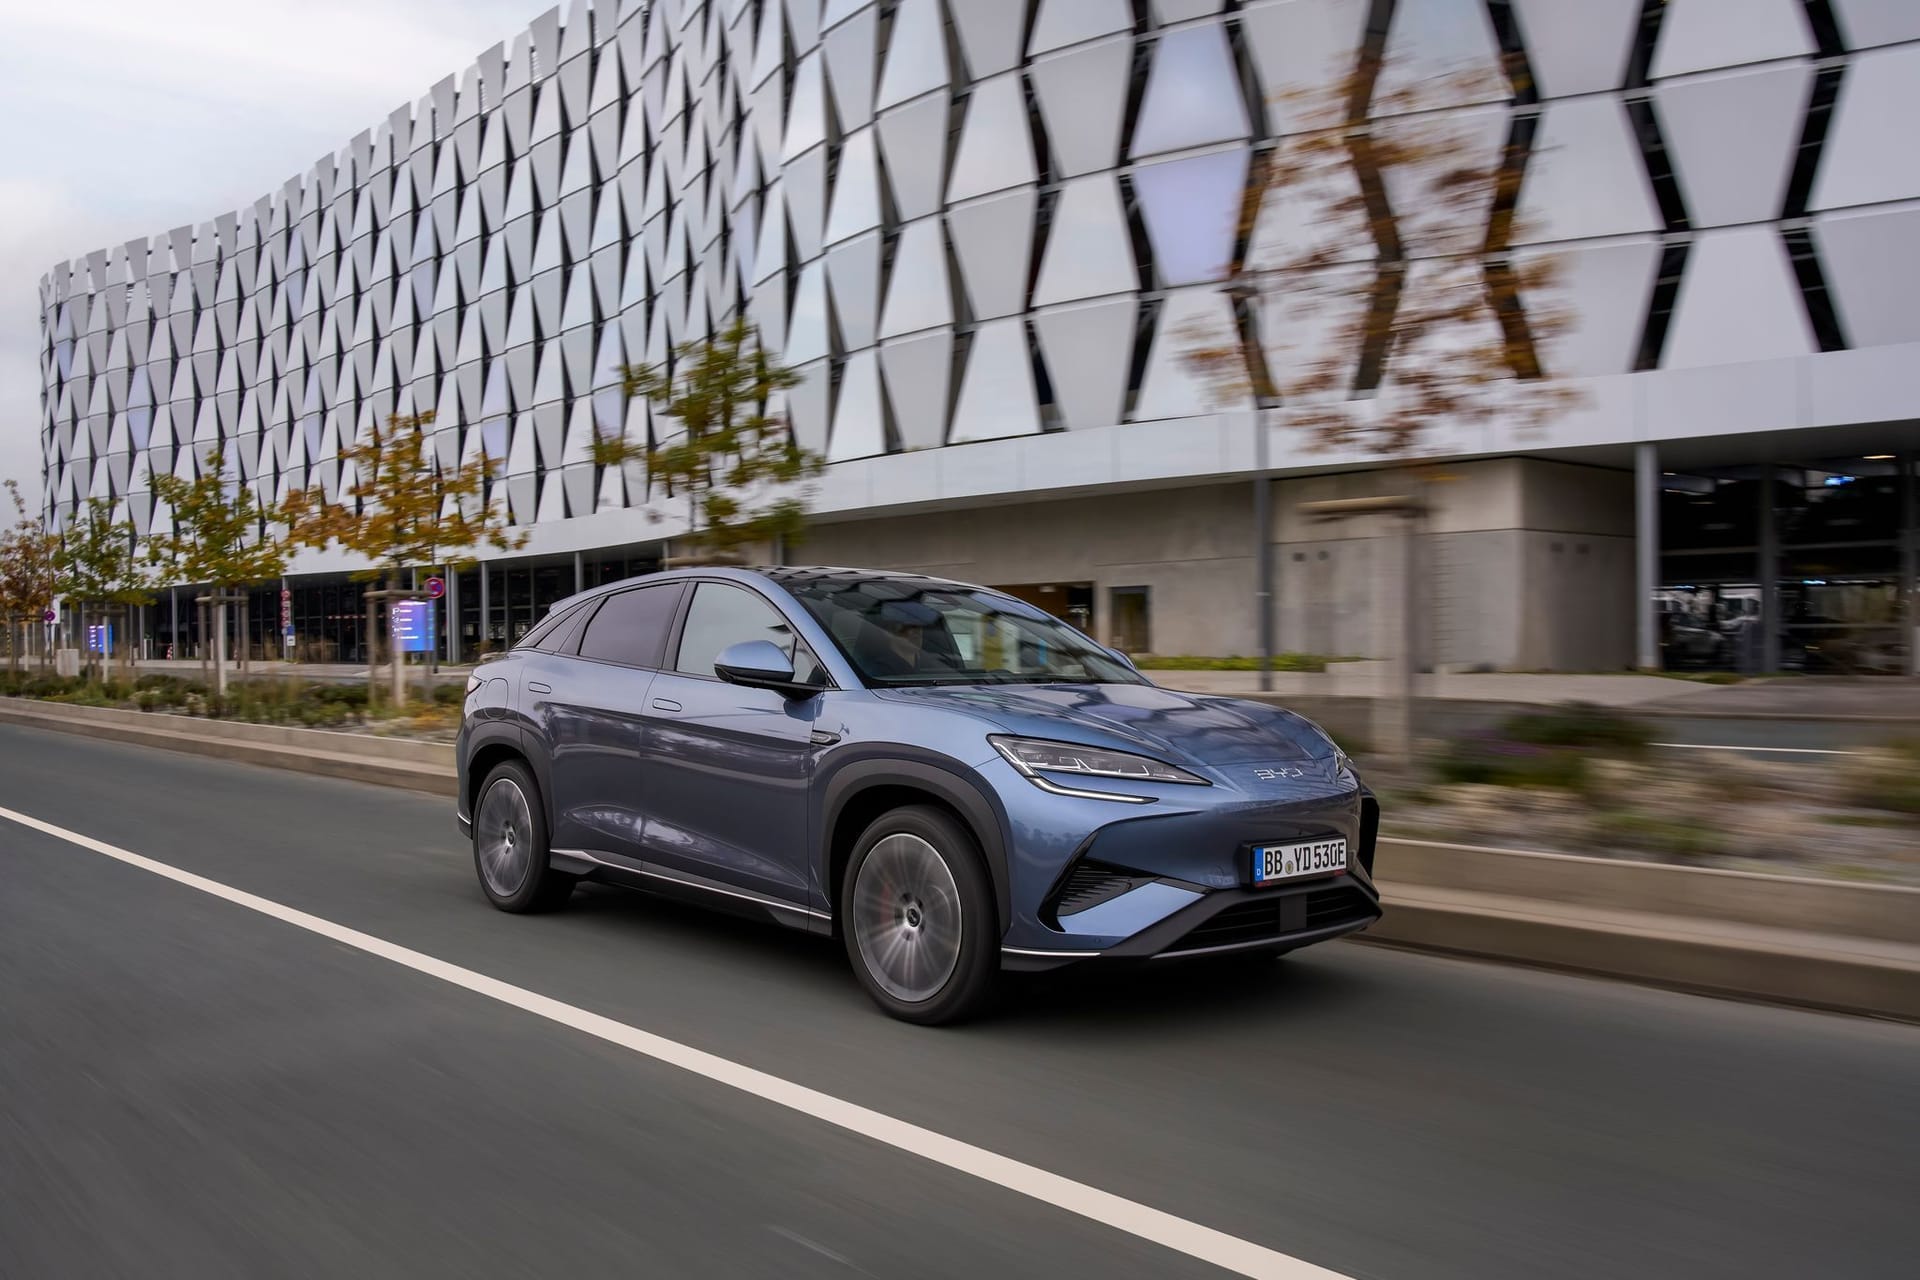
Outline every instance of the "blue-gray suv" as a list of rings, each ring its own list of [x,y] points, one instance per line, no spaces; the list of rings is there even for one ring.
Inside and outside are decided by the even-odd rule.
[[[1276,954],[1367,927],[1381,915],[1372,869],[1379,808],[1341,749],[1311,721],[1269,704],[1159,689],[1125,658],[1041,610],[993,590],[904,573],[820,568],[694,568],[641,577],[562,600],[516,648],[470,677],[459,739],[459,814],[485,895],[503,911],[557,907],[582,878],[627,884],[747,912],[842,940],[856,974],[884,1011],[915,1022],[948,1022],[980,1008],[1003,970],[1229,953]]]

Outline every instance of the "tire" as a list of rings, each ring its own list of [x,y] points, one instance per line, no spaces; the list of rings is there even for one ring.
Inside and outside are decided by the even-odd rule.
[[[992,1000],[999,973],[998,923],[992,883],[974,838],[958,821],[942,810],[922,805],[894,809],[870,824],[855,846],[840,887],[841,934],[853,970],[876,1003],[892,1017],[928,1026],[955,1022],[981,1012]]]
[[[511,760],[498,765],[485,779],[474,807],[472,835],[476,875],[487,898],[498,909],[516,914],[553,910],[563,905],[571,893],[577,878],[554,870],[550,863],[549,837],[539,790],[528,768]]]

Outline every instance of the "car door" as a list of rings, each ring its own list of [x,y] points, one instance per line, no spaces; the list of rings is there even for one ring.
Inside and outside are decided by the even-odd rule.
[[[827,685],[820,666],[768,598],[736,582],[702,581],[695,584],[683,612],[676,653],[653,684],[647,699],[646,755],[650,804],[643,843],[652,862],[801,905],[809,901],[806,847],[814,728],[823,697],[797,697],[725,683],[714,673],[715,658],[733,643],[769,639],[790,653],[799,679]]]
[[[643,765],[644,708],[685,588],[677,581],[616,591],[598,602],[570,645],[571,652],[546,657],[529,670],[527,681],[528,722],[544,744],[550,762],[548,785],[554,808],[552,847],[639,857],[650,789]]]

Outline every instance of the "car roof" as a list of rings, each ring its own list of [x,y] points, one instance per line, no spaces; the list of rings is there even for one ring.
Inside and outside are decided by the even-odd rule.
[[[822,566],[687,566],[653,572],[601,585],[556,601],[548,610],[552,613],[587,600],[638,584],[702,578],[745,580],[762,579],[784,588],[809,584],[883,581],[917,585],[924,588],[948,588],[969,591],[988,590],[983,587],[906,571]]]

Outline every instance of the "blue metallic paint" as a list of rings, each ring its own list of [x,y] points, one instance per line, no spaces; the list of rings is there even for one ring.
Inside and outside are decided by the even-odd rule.
[[[1242,889],[1249,845],[1338,834],[1360,846],[1363,789],[1329,739],[1302,716],[1262,703],[1176,692],[1148,684],[981,686],[869,689],[816,620],[778,585],[778,571],[678,570],[600,589],[555,606],[556,611],[645,581],[717,579],[746,585],[775,605],[820,661],[834,686],[803,697],[743,687],[708,677],[611,666],[572,656],[518,650],[482,668],[482,689],[469,698],[459,749],[462,772],[484,746],[517,739],[545,790],[556,846],[643,860],[822,913],[833,911],[832,856],[839,817],[872,786],[912,787],[947,803],[974,829],[994,879],[1007,949],[1093,953],[1122,944],[1217,891]],[[1149,799],[1136,805],[1043,790],[988,745],[989,734],[1011,734],[1154,756],[1204,778],[1211,786],[1061,775],[1075,790]],[[1156,881],[1050,926],[1046,905],[1070,866],[1084,856]],[[1349,875],[1374,899],[1370,869],[1356,856]]]

